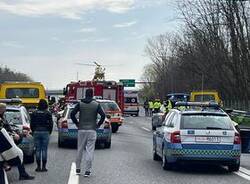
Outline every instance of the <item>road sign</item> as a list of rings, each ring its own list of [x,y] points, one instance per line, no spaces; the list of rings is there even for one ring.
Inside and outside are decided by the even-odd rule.
[[[124,87],[135,87],[135,79],[122,79],[118,80],[122,83],[123,83]]]

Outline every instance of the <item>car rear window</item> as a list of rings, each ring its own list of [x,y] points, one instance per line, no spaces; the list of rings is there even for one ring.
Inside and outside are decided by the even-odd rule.
[[[39,96],[39,90],[36,88],[8,88],[6,91],[6,97],[9,98],[18,98],[16,97],[23,98],[38,98]]]
[[[11,123],[15,125],[22,125],[22,116],[20,111],[16,110],[6,110],[5,115],[4,113],[6,121],[9,123]]]
[[[133,97],[125,97],[125,103],[137,103],[137,98]]]
[[[194,100],[194,101],[198,102],[207,101],[215,101],[215,96],[213,95],[206,95],[202,94],[204,95],[195,95]]]
[[[184,114],[183,116],[182,114],[181,127],[183,129],[215,129],[232,130],[233,128],[233,124],[232,126],[231,120],[228,116],[224,115],[206,114]]]
[[[119,106],[115,103],[111,102],[101,102],[100,104],[104,111],[120,111],[120,110]]]

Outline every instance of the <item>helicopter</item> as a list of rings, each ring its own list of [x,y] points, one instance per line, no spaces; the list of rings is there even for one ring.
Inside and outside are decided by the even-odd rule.
[[[87,66],[95,66],[95,71],[93,79],[93,81],[104,81],[105,79],[105,72],[106,68],[103,66],[119,66],[117,65],[102,65],[96,62],[93,62],[93,64],[83,63],[75,63],[76,65]]]

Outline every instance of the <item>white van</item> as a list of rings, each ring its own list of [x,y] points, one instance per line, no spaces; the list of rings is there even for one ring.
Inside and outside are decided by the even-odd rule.
[[[139,102],[138,91],[129,90],[125,90],[127,91],[124,91],[124,114],[126,114],[138,116],[139,114]]]

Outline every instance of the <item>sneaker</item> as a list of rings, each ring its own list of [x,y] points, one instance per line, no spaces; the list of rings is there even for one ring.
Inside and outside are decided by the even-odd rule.
[[[90,171],[86,171],[84,175],[84,177],[88,177],[92,174],[91,173]]]
[[[79,175],[81,174],[81,169],[76,169],[76,174]]]
[[[20,180],[32,180],[36,178],[33,176],[31,176],[27,174],[27,175],[20,176],[19,179]]]

